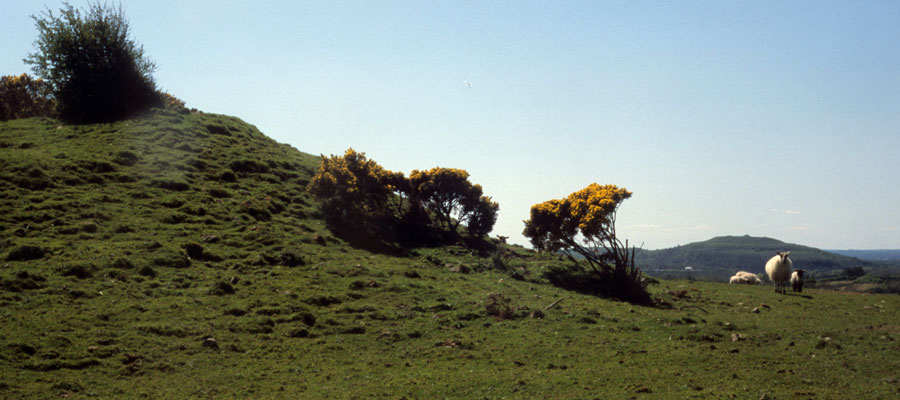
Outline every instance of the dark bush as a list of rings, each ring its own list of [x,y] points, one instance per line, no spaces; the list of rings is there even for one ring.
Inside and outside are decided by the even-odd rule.
[[[98,3],[89,3],[88,9],[83,12],[66,3],[57,15],[48,9],[39,16],[33,16],[39,35],[35,44],[37,52],[29,54],[25,61],[31,65],[36,75],[46,80],[50,85],[57,104],[59,116],[66,120],[78,123],[88,123],[120,120],[163,104],[152,77],[155,64],[144,57],[143,48],[129,38],[129,28],[121,5],[117,8]]]

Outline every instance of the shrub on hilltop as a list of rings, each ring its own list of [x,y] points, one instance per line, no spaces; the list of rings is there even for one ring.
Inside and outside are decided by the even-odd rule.
[[[66,3],[57,14],[48,9],[39,16],[31,16],[35,21],[39,36],[35,43],[37,51],[28,55],[24,62],[31,64],[36,75],[48,83],[57,103],[58,117],[71,122],[82,123],[105,122],[123,119],[155,106],[161,106],[162,102],[151,75],[157,66],[144,56],[143,48],[129,37],[129,26],[121,6],[113,7],[98,3],[89,3],[88,9],[83,12]]]

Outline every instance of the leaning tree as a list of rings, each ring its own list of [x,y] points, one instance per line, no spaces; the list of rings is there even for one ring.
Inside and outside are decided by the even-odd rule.
[[[532,206],[529,220],[525,221],[524,235],[529,238],[536,250],[561,252],[574,261],[579,262],[574,255],[581,255],[601,287],[595,288],[596,292],[637,303],[650,303],[650,298],[642,278],[641,270],[634,264],[635,248],[629,246],[628,241],[623,242],[615,233],[616,211],[623,201],[631,197],[632,193],[625,189],[612,185],[599,185],[595,183],[575,192],[563,199],[550,200]]]

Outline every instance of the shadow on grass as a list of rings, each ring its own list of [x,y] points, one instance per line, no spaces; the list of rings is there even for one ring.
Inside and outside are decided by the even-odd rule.
[[[496,251],[496,245],[489,240],[482,238],[475,238],[465,237],[425,225],[412,223],[368,222],[349,223],[345,221],[328,221],[328,228],[333,234],[355,248],[375,253],[400,256],[409,255],[414,249],[439,247],[449,245],[460,245],[476,251],[482,256],[486,256]]]
[[[553,285],[568,290],[610,299],[629,302],[633,304],[647,306],[656,306],[644,283],[639,280],[632,279],[628,276],[617,276],[613,274],[608,274],[588,269],[580,265],[572,264],[564,266],[554,266],[545,271],[543,276]]]

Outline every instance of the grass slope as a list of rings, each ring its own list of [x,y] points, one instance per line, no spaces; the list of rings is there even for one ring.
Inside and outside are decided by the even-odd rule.
[[[328,232],[303,188],[319,160],[266,138],[253,127],[231,117],[158,111],[141,118],[114,124],[61,127],[53,120],[33,119],[0,123],[0,307],[0,398],[533,398],[895,398],[900,392],[899,330],[900,296],[847,294],[811,290],[801,295],[777,295],[767,286],[732,286],[707,282],[669,281],[650,287],[661,306],[639,307],[567,291],[548,284],[544,273],[567,261],[508,245],[484,254],[459,246],[413,249],[401,257],[374,254],[352,248]]]

